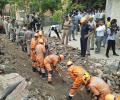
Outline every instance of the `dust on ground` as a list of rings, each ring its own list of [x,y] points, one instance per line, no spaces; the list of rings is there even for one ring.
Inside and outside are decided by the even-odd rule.
[[[66,94],[68,90],[71,85],[69,83],[69,85],[63,82],[61,78],[59,76],[55,76],[53,82],[53,84],[51,85],[47,83],[47,79],[42,79],[40,75],[37,73],[32,72],[32,68],[30,59],[29,58],[26,53],[22,52],[20,48],[14,43],[13,43],[7,39],[5,35],[0,35],[0,44],[2,47],[4,54],[5,55],[0,55],[0,64],[5,64],[13,67],[15,71],[25,78],[29,85],[28,84],[28,88],[30,92],[29,98],[33,98],[39,100],[66,100],[65,98],[65,94]],[[84,91],[78,93],[77,94],[73,99],[74,100],[91,100],[87,93]]]

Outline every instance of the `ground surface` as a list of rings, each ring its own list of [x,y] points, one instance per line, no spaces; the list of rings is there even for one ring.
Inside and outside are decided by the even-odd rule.
[[[55,79],[53,81],[53,85],[49,85],[46,80],[47,79],[42,79],[38,73],[33,73],[31,69],[31,62],[27,55],[28,54],[23,53],[20,48],[17,48],[16,44],[9,41],[5,36],[6,35],[0,35],[0,44],[3,46],[5,55],[1,57],[3,58],[2,59],[1,64],[6,64],[10,66],[13,66],[15,68],[16,72],[20,74],[22,76],[27,80],[29,84],[28,88],[30,92],[30,96],[28,97],[37,98],[35,99],[30,99],[33,100],[65,100],[64,94],[65,95],[67,93],[69,86],[70,88],[70,83],[69,85],[65,83],[63,83],[61,78],[60,77],[56,75]],[[91,100],[85,92],[84,92],[77,94],[74,98],[73,100]]]
[[[91,58],[100,59],[108,59],[108,58],[105,56],[106,48],[105,46],[105,48],[101,47],[101,53],[99,54],[95,54],[95,51],[93,50],[90,51],[91,55],[90,56]],[[68,45],[72,46],[72,47],[80,49],[80,32],[75,36],[77,41],[72,41],[74,40],[70,41],[69,41]],[[118,61],[120,58],[120,56],[119,56],[117,57],[112,55],[112,51],[110,51],[110,58],[109,59],[117,59]],[[44,28],[45,34],[48,34],[49,26],[45,27]],[[120,55],[120,49],[119,51],[116,47],[116,52]],[[51,35],[51,36],[55,36],[56,38],[56,35],[53,31]],[[95,46],[94,45],[94,47],[95,47]]]

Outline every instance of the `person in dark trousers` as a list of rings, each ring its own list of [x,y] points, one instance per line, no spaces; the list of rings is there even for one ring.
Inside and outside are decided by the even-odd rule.
[[[59,35],[59,33],[57,29],[58,27],[58,25],[52,25],[49,30],[49,38],[51,35],[51,31],[54,31],[57,36],[59,39],[60,41],[61,39]]]
[[[115,46],[116,42],[115,44],[115,39],[117,32],[118,30],[119,32],[119,27],[117,25],[117,20],[115,19],[114,18],[111,22],[111,27],[109,28],[107,28],[108,39],[106,53],[106,57],[109,58],[109,51],[111,47],[112,49],[114,57],[115,56],[120,56],[116,53],[115,49]]]
[[[92,31],[92,29],[88,23],[87,17],[83,17],[83,19],[82,17],[80,21],[81,25],[81,36],[80,40],[81,44],[81,57],[85,57],[87,48],[87,41],[89,36],[88,32],[91,31]]]

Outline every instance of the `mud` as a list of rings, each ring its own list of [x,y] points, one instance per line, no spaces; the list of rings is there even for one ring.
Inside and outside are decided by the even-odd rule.
[[[14,72],[15,71],[25,78],[27,78],[26,79],[28,83],[28,89],[30,92],[28,99],[29,100],[35,99],[38,100],[66,100],[65,97],[66,94],[69,89],[70,85],[71,87],[71,82],[67,83],[63,82],[62,78],[57,75],[54,76],[53,84],[51,85],[47,83],[47,79],[42,79],[40,75],[37,73],[32,72],[31,67],[31,62],[27,54],[23,53],[20,48],[16,46],[16,44],[9,41],[4,35],[0,35],[0,45],[3,50],[2,51],[3,55],[0,55],[0,64],[4,64],[10,66],[12,66],[14,68]],[[60,47],[59,43],[52,43],[53,39],[56,41],[57,40],[53,38],[48,40],[50,41],[50,49],[51,47],[52,52],[57,53],[65,53],[66,57],[65,63],[64,61],[63,64],[64,66],[66,61],[67,61],[67,58],[73,59],[69,57],[72,55],[74,55],[74,52],[77,51],[73,48],[69,48],[68,52],[66,54],[66,46]],[[90,95],[87,95],[89,94],[85,92],[87,91],[79,91],[73,99],[74,100],[91,100]],[[56,48],[53,47],[56,46]],[[62,50],[62,51],[60,50],[61,48]],[[77,55],[76,58],[77,60]],[[77,53],[79,53],[78,51]],[[74,58],[73,60],[75,60]],[[58,47],[60,48],[57,48]],[[79,60],[78,61],[79,63]]]

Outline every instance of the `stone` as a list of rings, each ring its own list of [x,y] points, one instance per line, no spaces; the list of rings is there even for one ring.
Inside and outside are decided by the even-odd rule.
[[[98,77],[102,77],[103,73],[100,69],[96,69],[97,74],[98,72]]]
[[[117,72],[120,68],[120,61],[116,60],[107,60],[106,62],[106,66],[107,66],[110,72]]]
[[[12,66],[4,65],[6,64],[2,65],[4,64],[0,64],[0,70],[1,70],[5,71],[3,72],[9,74],[10,73],[14,73],[16,71]]]
[[[3,91],[7,90],[5,89],[7,88],[14,84],[18,82],[20,82],[20,84],[18,84],[18,86],[8,95],[7,96],[5,100],[17,100],[15,99],[20,100],[21,100],[26,97],[27,97],[29,92],[26,88],[27,87],[27,83],[23,77],[16,73],[10,73],[12,74],[0,75],[0,94],[3,94]]]
[[[98,63],[95,63],[95,67],[102,67],[102,64]]]

